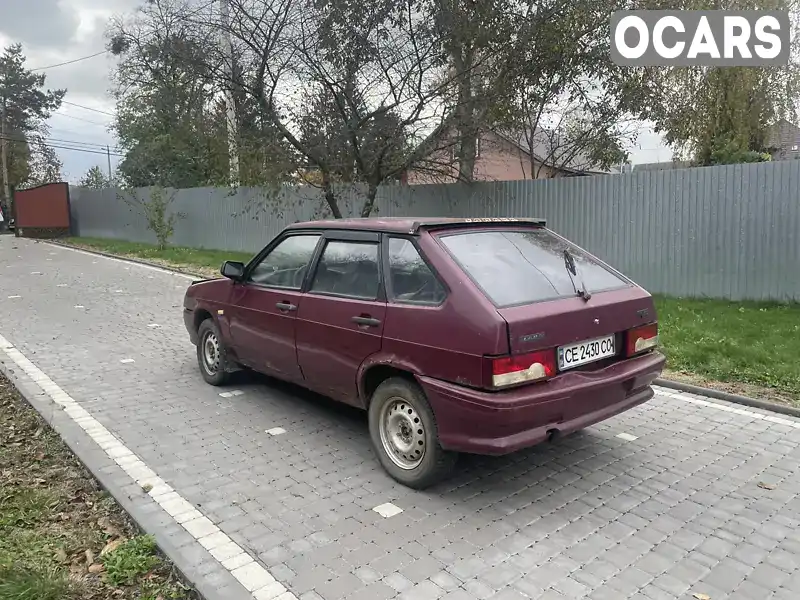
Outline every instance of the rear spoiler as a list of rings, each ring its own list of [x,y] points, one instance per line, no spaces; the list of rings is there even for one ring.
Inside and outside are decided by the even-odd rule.
[[[413,223],[410,233],[415,236],[421,229],[434,228],[461,228],[473,226],[479,227],[493,224],[518,225],[537,226],[546,227],[546,220],[542,218],[493,218],[447,219],[432,221],[419,221]]]

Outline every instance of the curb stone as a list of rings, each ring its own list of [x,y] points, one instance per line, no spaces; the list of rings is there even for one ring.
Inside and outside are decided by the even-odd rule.
[[[203,600],[252,600],[252,597],[230,573],[221,566],[211,574],[203,565],[216,561],[201,545],[184,530],[107,455],[81,428],[7,357],[3,354],[0,358],[0,371],[14,386],[26,402],[35,409],[57,434],[87,471],[128,515],[139,530],[155,537],[156,543],[162,554],[168,558],[181,576]],[[196,561],[198,551],[207,554],[207,560]]]
[[[55,240],[41,240],[42,242],[56,246],[82,251],[87,253],[128,262],[161,269],[183,275],[187,275],[204,279],[208,278],[207,276],[194,271],[179,268],[172,266],[168,266],[132,257],[118,255],[93,249],[90,249]]]
[[[733,403],[796,417],[800,418],[800,408],[793,407],[734,394],[666,379],[658,378],[653,382],[658,386],[708,397]],[[87,252],[89,253],[152,267],[159,268],[176,273],[206,279],[205,275],[190,271],[162,265],[144,260],[116,255],[100,251],[87,249],[59,241],[47,240],[46,243]]]
[[[653,382],[658,386],[707,397],[769,411],[788,415],[796,417],[800,417],[800,408],[775,403],[721,391],[703,387],[665,379],[658,378]]]

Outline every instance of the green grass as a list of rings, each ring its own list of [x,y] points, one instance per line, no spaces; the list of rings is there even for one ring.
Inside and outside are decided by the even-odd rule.
[[[773,303],[739,302],[705,299],[684,299],[657,297],[662,348],[667,355],[669,371],[698,377],[697,383],[723,382],[769,388],[769,391],[742,389],[738,391],[760,394],[774,392],[777,399],[800,403],[800,304],[782,305]],[[153,245],[88,238],[72,238],[72,242],[116,254],[161,260],[176,265],[191,265],[208,271],[217,269],[223,260],[249,260],[250,256],[242,253],[173,247],[160,251]]]
[[[154,538],[149,535],[142,535],[128,540],[102,558],[105,569],[105,578],[111,584],[116,586],[129,584],[159,565],[160,559],[156,553],[156,546]]]
[[[0,600],[61,600],[76,599],[80,597],[81,589],[68,579],[66,573],[56,568],[21,568],[17,565],[0,565]]]
[[[800,304],[783,305],[774,303],[738,302],[704,299],[682,299],[659,297],[657,301],[660,341],[668,359],[668,368],[673,371],[683,372],[722,382],[741,383],[778,390],[797,402],[800,396]]]
[[[55,496],[50,490],[37,488],[30,489],[7,488],[3,485],[0,489],[0,536],[4,530],[14,527],[29,527],[36,524],[47,517],[56,500]]]
[[[202,249],[172,246],[160,250],[154,245],[99,238],[82,238],[67,238],[65,242],[113,254],[135,257],[147,260],[162,261],[183,267],[199,267],[208,270],[218,270],[224,260],[248,262],[254,254],[248,253],[208,249]]]
[[[86,472],[55,432],[51,430],[37,412],[20,397],[10,382],[0,375],[0,600],[167,600],[198,597],[183,585],[169,562],[158,555],[152,538],[139,536],[121,509]]]

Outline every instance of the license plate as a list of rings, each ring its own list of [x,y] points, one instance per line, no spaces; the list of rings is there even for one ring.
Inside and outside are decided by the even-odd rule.
[[[603,337],[584,341],[574,344],[562,346],[558,348],[558,361],[560,370],[565,370],[579,366],[611,356],[615,355],[615,339],[613,335]]]

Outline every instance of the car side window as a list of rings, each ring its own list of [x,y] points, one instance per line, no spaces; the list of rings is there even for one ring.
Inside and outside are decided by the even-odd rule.
[[[256,284],[294,289],[300,289],[317,245],[320,235],[292,235],[283,240],[267,254],[261,260],[251,271],[248,280]]]
[[[414,245],[410,240],[401,238],[389,238],[389,254],[388,258],[391,282],[392,299],[396,301],[413,303],[439,305],[446,297],[446,292],[443,286],[423,259]]]
[[[345,241],[329,241],[326,246],[319,261],[310,291],[315,292],[372,300],[377,298],[380,285],[380,277],[378,265],[378,245],[374,243],[353,242]]]

